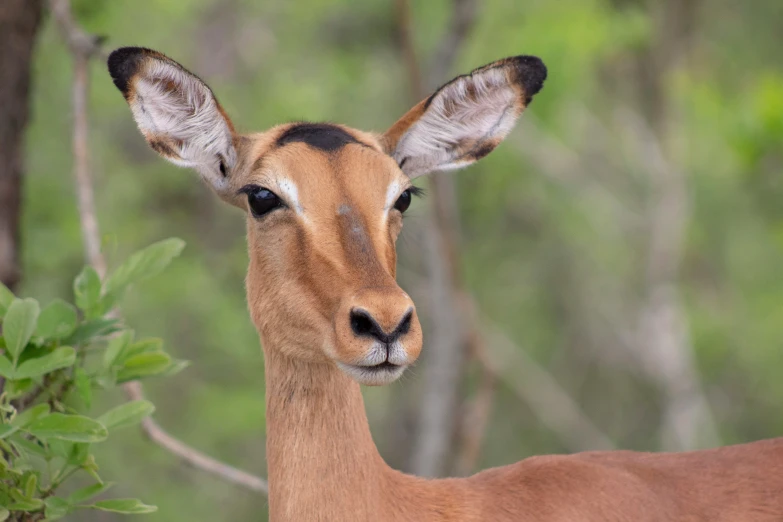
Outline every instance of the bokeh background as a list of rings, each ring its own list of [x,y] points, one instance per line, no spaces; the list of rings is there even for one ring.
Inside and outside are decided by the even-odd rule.
[[[783,4],[778,0],[572,0],[284,1],[222,0],[72,0],[76,19],[88,32],[107,36],[106,48],[139,44],[163,51],[208,81],[239,130],[260,130],[290,120],[332,121],[381,132],[437,84],[501,57],[525,53],[540,56],[549,67],[549,79],[506,142],[474,167],[416,183],[430,189],[428,198],[413,202],[400,242],[399,279],[418,303],[425,330],[424,357],[398,384],[365,390],[367,411],[380,452],[397,468],[428,475],[461,475],[538,454],[614,447],[647,451],[691,449],[783,435],[783,68]],[[151,242],[175,235],[188,242],[183,255],[161,276],[135,287],[122,305],[124,316],[140,335],[162,337],[174,356],[194,361],[184,373],[145,385],[158,422],[180,439],[231,464],[265,476],[264,365],[257,337],[246,312],[243,283],[247,262],[242,213],[221,204],[193,174],[166,163],[148,149],[100,60],[90,65],[90,153],[102,242],[110,265]],[[72,170],[71,58],[45,7],[32,56],[31,117],[25,133],[19,295],[71,299],[71,281],[84,262]],[[135,496],[160,507],[147,521],[266,520],[266,498],[188,467],[131,429],[96,448],[104,476],[119,482],[112,496]],[[95,413],[123,399],[119,392],[94,406]],[[107,513],[87,513],[78,520],[120,520]]]

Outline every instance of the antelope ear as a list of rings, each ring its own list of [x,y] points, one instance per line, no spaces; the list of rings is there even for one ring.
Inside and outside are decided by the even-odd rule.
[[[518,56],[496,61],[456,78],[443,86],[428,98],[415,106],[391,127],[384,135],[382,141],[387,152],[397,161],[404,173],[412,178],[437,170],[455,169],[466,166],[487,155],[505,138],[522,112],[540,90],[547,75],[547,69],[539,58],[531,56]]]
[[[134,47],[116,49],[108,58],[108,68],[115,85],[123,94],[130,107],[139,129],[151,147],[162,156],[177,165],[193,168],[219,193],[224,193],[228,188],[228,177],[238,158],[234,144],[234,128],[210,89],[204,82],[176,62],[158,52],[149,49]]]

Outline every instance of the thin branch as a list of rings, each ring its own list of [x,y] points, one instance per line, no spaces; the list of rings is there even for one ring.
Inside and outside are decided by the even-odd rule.
[[[73,17],[70,0],[49,0],[50,7],[61,35],[69,49],[75,58],[89,58],[95,56],[104,56],[101,45],[105,37],[89,34],[81,28]]]
[[[88,119],[87,114],[89,85],[88,72],[89,59],[94,56],[102,56],[99,46],[101,40],[85,33],[73,19],[69,0],[50,0],[50,6],[58,26],[73,56],[74,62],[73,100],[74,120],[73,139],[74,171],[78,194],[80,218],[87,259],[103,279],[106,272],[106,263],[100,248],[100,237],[96,215],[89,163],[88,132]],[[183,462],[203,471],[209,472],[225,480],[260,493],[268,494],[268,483],[263,479],[223,463],[204,454],[171,436],[152,419],[148,417],[142,423],[142,430],[155,443],[180,458]],[[129,382],[122,386],[129,400],[139,400],[144,398],[143,388],[139,382]]]
[[[494,386],[502,385],[509,389],[517,399],[529,406],[535,416],[571,451],[611,449],[615,447],[610,437],[601,431],[589,418],[581,407],[547,370],[531,357],[498,325],[481,314],[475,301],[468,299],[467,307],[475,329],[469,332],[473,350],[472,355],[482,370],[495,381]],[[412,288],[426,289],[426,282],[420,274],[407,270],[405,276]],[[434,307],[432,297],[422,292],[417,298]]]
[[[511,140],[519,151],[535,164],[537,173],[543,174],[552,181],[569,190],[580,192],[580,199],[589,198],[599,205],[612,209],[623,222],[635,224],[641,220],[641,215],[633,209],[615,189],[606,185],[593,173],[609,170],[608,166],[603,159],[599,162],[593,161],[580,151],[573,149],[537,122],[535,116],[525,115],[518,124],[522,131],[512,135]],[[612,140],[605,128],[592,124],[589,130],[591,135],[600,135],[608,140]],[[581,115],[589,112],[580,106],[574,106],[573,111],[581,109]],[[588,171],[585,164],[592,168]],[[535,136],[534,141],[528,136]],[[593,124],[596,119],[592,118]]]
[[[688,329],[687,319],[677,288],[677,280],[689,215],[689,205],[686,174],[675,164],[669,160],[659,137],[644,119],[632,111],[622,111],[617,113],[629,131],[628,136],[647,171],[652,189],[652,200],[649,211],[649,226],[645,300],[638,312],[638,333],[635,354],[648,374],[662,389],[668,401],[665,412],[662,433],[664,449],[686,450],[704,446],[711,447],[719,444],[720,439],[714,418],[700,381]]]
[[[457,446],[457,456],[455,466],[457,476],[466,476],[472,474],[475,470],[479,461],[483,444],[490,421],[490,416],[498,386],[498,377],[490,368],[481,364],[478,388],[472,400],[466,406],[458,441]],[[470,334],[471,358],[480,361],[485,357],[486,349],[483,337],[479,331],[475,329]],[[475,319],[472,313],[473,322],[475,326]]]
[[[521,400],[528,404],[540,421],[557,436],[564,445],[572,452],[591,450],[607,450],[615,448],[611,438],[605,434],[591,421],[580,407],[549,373],[495,325],[484,319],[484,332],[489,341],[487,350],[480,354],[481,362]]]
[[[397,22],[399,44],[408,76],[411,99],[416,103],[425,96],[425,88],[414,44],[411,11],[408,0],[395,0],[395,7]]]
[[[481,456],[482,447],[489,427],[491,414],[497,390],[498,379],[491,369],[483,365],[481,369],[480,383],[474,397],[468,405],[463,420],[461,439],[458,443],[455,473],[458,476],[467,476],[475,472]]]
[[[95,200],[90,175],[90,170],[88,146],[88,118],[87,114],[89,82],[89,55],[74,52],[74,69],[72,101],[73,105],[73,143],[74,169],[81,226],[86,258],[90,260],[96,270],[103,278],[107,269],[104,257],[101,253],[100,236],[95,207]]]
[[[452,0],[452,15],[449,28],[441,40],[435,52],[430,70],[428,86],[433,88],[446,80],[463,45],[475,25],[477,17],[478,0]]]
[[[448,462],[453,442],[453,430],[458,426],[455,420],[460,410],[460,387],[466,364],[467,329],[459,302],[466,300],[459,275],[459,220],[454,182],[449,176],[436,173],[432,176],[430,185],[431,207],[425,227],[428,235],[426,256],[431,293],[437,306],[433,307],[432,320],[432,339],[426,357],[423,398],[418,413],[418,433],[413,445],[411,467],[416,475],[439,476],[451,467]],[[410,2],[406,0],[395,0],[400,50],[408,72],[410,88],[414,104],[423,98],[434,74],[445,74],[450,70],[475,18],[475,7],[464,8],[462,4],[473,4],[475,0],[454,0],[454,17],[438,48],[451,47],[445,55],[437,57],[441,62],[423,72],[415,51]],[[435,82],[442,82],[444,78],[436,77]]]
[[[666,400],[662,426],[662,447],[668,450],[686,450],[720,444],[711,411],[700,381],[689,331],[688,320],[679,291],[679,276],[688,224],[691,217],[687,172],[674,154],[676,150],[687,146],[678,130],[677,104],[673,103],[667,88],[669,78],[691,54],[698,18],[699,0],[666,0],[659,2],[648,2],[648,12],[653,23],[651,38],[633,52],[631,65],[634,70],[636,111],[621,113],[627,137],[640,159],[640,171],[648,176],[645,223],[646,233],[642,238],[646,254],[646,272],[640,294],[643,298],[636,312],[636,354],[650,377],[657,384]],[[627,83],[627,74],[622,73],[623,83]]]
[[[426,70],[422,71],[415,49],[413,33],[413,25],[410,4],[408,0],[395,0],[395,9],[396,13],[399,43],[408,75],[412,98],[416,101],[421,100],[430,90],[435,88],[446,80],[466,40],[475,25],[478,11],[477,6],[477,0],[452,0],[451,20],[446,31],[438,43],[431,59],[426,65]]]
[[[216,475],[223,479],[251,490],[268,495],[268,484],[264,479],[221,462],[198,451],[169,434],[150,417],[146,417],[142,422],[142,428],[147,436],[154,442],[180,458],[186,463],[196,468]],[[144,398],[142,387],[138,380],[124,384],[126,394],[130,400],[139,400]]]

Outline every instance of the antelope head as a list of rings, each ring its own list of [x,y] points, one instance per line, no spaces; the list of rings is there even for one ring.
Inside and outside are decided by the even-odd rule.
[[[139,129],[151,147],[163,157],[180,166],[193,168],[222,200],[245,211],[250,263],[246,283],[249,310],[266,350],[276,350],[293,359],[334,364],[361,384],[378,385],[395,381],[418,357],[422,347],[422,332],[412,300],[395,282],[396,260],[395,243],[403,224],[403,215],[418,191],[411,180],[428,172],[464,167],[487,155],[506,137],[520,114],[543,85],[547,70],[539,58],[521,55],[494,62],[451,81],[411,109],[384,134],[365,132],[339,125],[312,123],[288,123],[260,133],[239,134],[207,85],[176,62],[158,52],[142,48],[120,48],[109,56],[109,73],[129,105]]]

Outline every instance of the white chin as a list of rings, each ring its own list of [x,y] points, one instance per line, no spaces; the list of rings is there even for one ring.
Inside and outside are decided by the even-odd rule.
[[[346,364],[341,362],[337,362],[338,367],[349,376],[361,384],[371,386],[378,386],[388,384],[393,382],[399,378],[405,370],[407,366],[402,365],[386,366],[381,365],[375,366],[361,366]]]

